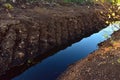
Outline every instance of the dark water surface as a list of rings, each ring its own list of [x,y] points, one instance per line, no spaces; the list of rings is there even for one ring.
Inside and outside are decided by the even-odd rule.
[[[110,37],[110,36],[113,32],[114,31],[118,30],[118,25],[120,24],[116,24],[117,27],[112,26],[108,26],[107,28],[102,30],[99,32],[94,34],[89,37],[85,38],[78,42],[73,44],[74,45],[70,46],[67,48],[56,53],[52,56],[50,56],[27,70],[20,75],[12,79],[13,80],[56,80],[57,77],[71,64],[81,59],[82,58],[86,57],[87,55],[97,49],[98,49],[98,43],[102,42],[108,38]]]

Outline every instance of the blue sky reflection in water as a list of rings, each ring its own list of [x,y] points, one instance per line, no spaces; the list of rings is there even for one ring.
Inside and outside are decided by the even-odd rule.
[[[76,61],[80,60],[80,59],[85,57],[90,53],[97,49],[98,49],[98,45],[97,44],[107,39],[105,38],[107,37],[103,36],[105,35],[109,36],[106,38],[111,37],[110,36],[113,32],[114,31],[118,30],[118,26],[120,26],[120,25],[118,22],[117,24],[113,24],[117,26],[117,27],[112,26],[114,25],[109,26],[105,29],[102,30],[98,33],[96,33],[92,35],[89,37],[85,38],[78,42],[73,44],[74,45],[70,46],[67,48],[56,53],[56,54],[45,59],[41,62],[40,62],[34,66],[30,68],[24,72],[20,75],[16,77],[13,79],[11,80],[55,80],[61,72],[62,73],[68,66]]]

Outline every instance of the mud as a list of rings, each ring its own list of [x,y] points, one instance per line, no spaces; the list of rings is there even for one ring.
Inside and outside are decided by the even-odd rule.
[[[42,5],[42,7],[38,5],[36,6],[27,6],[20,8],[16,7],[12,10],[8,10],[4,8],[0,8],[1,13],[0,16],[0,75],[7,73],[5,72],[11,69],[14,69],[15,66],[20,66],[29,63],[31,63],[33,59],[39,56],[45,55],[49,52],[56,51],[56,49],[59,50],[58,48],[63,46],[70,45],[74,42],[78,41],[84,37],[86,37],[92,34],[93,33],[97,32],[103,28],[107,26],[105,22],[108,18],[99,12],[103,11],[103,13],[107,13],[102,6],[90,6],[88,7],[87,5],[81,6],[59,6],[53,7],[44,5],[44,8]]]

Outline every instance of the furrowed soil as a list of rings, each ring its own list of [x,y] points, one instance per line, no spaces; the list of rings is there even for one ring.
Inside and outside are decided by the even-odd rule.
[[[40,61],[49,56],[54,54],[55,51],[59,51],[64,45],[64,48],[79,40],[92,34],[99,31],[100,30],[107,26],[105,22],[109,18],[104,14],[108,14],[108,11],[103,6],[99,5],[84,5],[80,6],[71,4],[53,4],[45,3],[43,4],[39,3],[36,3],[32,4],[15,4],[10,6],[6,5],[0,4],[0,75],[5,75],[0,77],[0,80],[5,80],[9,78],[8,80],[14,76],[22,72],[32,65],[35,64]],[[37,62],[34,63],[34,58],[37,58],[35,57],[39,57],[37,61]],[[19,72],[17,71],[21,69]],[[24,67],[22,66],[25,65]]]

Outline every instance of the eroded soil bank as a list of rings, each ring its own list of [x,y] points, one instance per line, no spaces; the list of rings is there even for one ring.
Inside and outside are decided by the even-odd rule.
[[[111,36],[113,37],[109,39],[104,42],[99,44],[100,48],[94,52],[84,59],[77,62],[72,65],[60,76],[58,80],[119,80],[120,78],[120,30],[116,32]]]
[[[71,44],[74,42],[78,41],[84,37],[88,36],[100,30],[105,27],[106,27],[105,21],[107,20],[107,17],[101,14],[101,10],[104,14],[108,12],[103,8],[104,7],[98,5],[96,6],[89,6],[89,7],[85,5],[83,6],[71,6],[67,5],[63,6],[52,6],[52,7],[48,5],[41,6],[37,5],[38,6],[30,6],[24,7],[24,6],[20,8],[18,7],[13,7],[15,8],[11,10],[7,10],[4,8],[0,8],[0,56],[0,75],[4,74],[5,71],[10,69],[16,66],[18,66],[32,62],[33,58],[43,55],[48,52],[57,48],[58,47]]]

